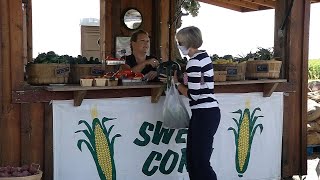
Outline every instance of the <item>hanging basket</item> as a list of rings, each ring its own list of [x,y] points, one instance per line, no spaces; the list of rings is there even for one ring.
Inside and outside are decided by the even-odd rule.
[[[253,61],[247,61],[247,65],[246,78],[249,79],[278,79],[280,75],[281,65],[282,65],[282,61],[272,60],[255,60]]]

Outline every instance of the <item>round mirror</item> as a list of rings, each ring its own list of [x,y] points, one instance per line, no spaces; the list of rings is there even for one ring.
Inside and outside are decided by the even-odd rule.
[[[132,30],[138,29],[141,26],[142,22],[142,16],[140,12],[138,10],[134,9],[130,9],[126,11],[123,18],[124,23],[126,26],[128,28]]]

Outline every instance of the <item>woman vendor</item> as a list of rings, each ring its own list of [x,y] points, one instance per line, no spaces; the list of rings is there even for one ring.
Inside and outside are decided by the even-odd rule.
[[[159,65],[159,61],[153,56],[151,56],[147,55],[148,52],[150,48],[150,40],[149,36],[147,32],[143,30],[138,30],[132,34],[130,41],[130,45],[132,53],[131,55],[122,57],[122,58],[126,60],[126,65],[122,66],[122,69],[129,69],[129,68],[134,72],[140,72],[145,75],[145,79],[149,81],[156,80],[157,78],[157,66]]]

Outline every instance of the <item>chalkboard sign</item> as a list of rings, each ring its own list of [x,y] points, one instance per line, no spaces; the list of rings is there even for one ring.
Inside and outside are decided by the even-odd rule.
[[[103,69],[95,68],[91,68],[91,75],[103,75],[105,71]]]
[[[256,66],[256,72],[267,73],[269,68],[268,64],[260,64]]]
[[[57,67],[55,70],[55,75],[58,76],[63,76],[67,75],[70,71],[70,67]]]
[[[226,69],[227,73],[227,76],[235,76],[239,73],[237,71],[239,70],[236,68],[227,67]]]

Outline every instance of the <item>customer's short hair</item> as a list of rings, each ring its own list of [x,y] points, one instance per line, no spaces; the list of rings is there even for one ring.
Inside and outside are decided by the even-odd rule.
[[[186,27],[178,31],[176,35],[177,41],[178,39],[181,46],[185,46],[187,48],[198,48],[202,45],[203,41],[202,38],[202,34],[199,28],[198,28],[194,26],[188,26],[190,27]]]
[[[148,36],[150,35],[145,31],[141,29],[140,29],[136,31],[131,35],[131,36],[130,42],[136,42],[139,34],[144,34]]]

